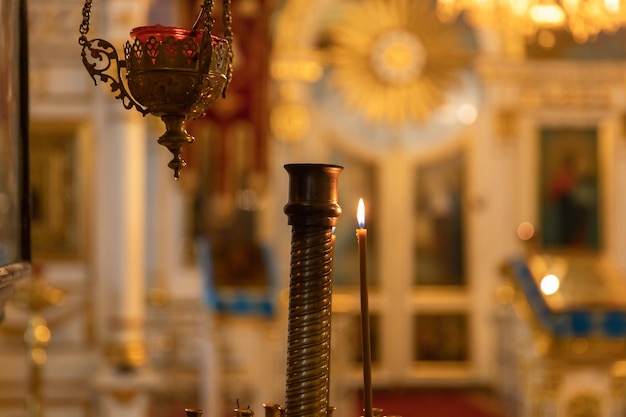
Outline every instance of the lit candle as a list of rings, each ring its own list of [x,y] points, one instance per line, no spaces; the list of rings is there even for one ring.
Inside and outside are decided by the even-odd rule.
[[[373,417],[372,393],[371,370],[371,355],[370,336],[367,275],[367,229],[364,228],[365,224],[365,212],[363,199],[361,198],[358,203],[357,218],[359,227],[356,231],[356,236],[358,241],[360,280],[361,319],[362,349],[364,385],[364,417]]]

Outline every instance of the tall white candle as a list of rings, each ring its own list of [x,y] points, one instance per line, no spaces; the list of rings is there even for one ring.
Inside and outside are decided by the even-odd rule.
[[[358,243],[359,257],[360,285],[361,317],[362,350],[363,362],[364,390],[364,417],[373,417],[371,370],[371,357],[370,334],[368,297],[367,266],[367,229],[365,229],[365,212],[363,199],[361,198],[358,203],[357,218],[359,228],[355,230]]]

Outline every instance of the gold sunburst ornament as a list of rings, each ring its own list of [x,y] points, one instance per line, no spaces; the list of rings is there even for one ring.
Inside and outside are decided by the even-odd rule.
[[[434,110],[445,103],[447,90],[458,82],[458,71],[469,63],[470,55],[463,45],[456,27],[439,22],[434,12],[424,0],[363,0],[345,2],[341,16],[329,30],[330,44],[328,50],[329,64],[333,71],[332,83],[344,97],[348,106],[363,113],[365,118],[374,122],[395,125],[402,125],[409,122],[425,122]]]

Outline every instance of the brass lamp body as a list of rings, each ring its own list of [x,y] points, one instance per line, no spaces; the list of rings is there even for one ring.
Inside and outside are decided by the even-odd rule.
[[[157,141],[169,149],[174,156],[168,165],[174,172],[174,178],[179,179],[180,170],[187,165],[181,156],[182,148],[195,140],[186,130],[186,121],[202,116],[220,95],[224,96],[232,74],[232,37],[230,7],[230,0],[224,0],[223,16],[225,31],[224,39],[211,35],[212,21],[211,15],[213,0],[205,0],[198,21],[204,15],[204,27],[200,30],[169,27],[160,25],[139,27],[131,30],[131,38],[124,46],[124,60],[120,60],[113,45],[102,39],[89,40],[87,36],[91,12],[92,0],[86,0],[83,10],[83,21],[81,25],[79,43],[82,47],[82,62],[96,85],[98,80],[108,84],[127,110],[134,108],[144,115],[149,113],[162,119],[167,130]]]

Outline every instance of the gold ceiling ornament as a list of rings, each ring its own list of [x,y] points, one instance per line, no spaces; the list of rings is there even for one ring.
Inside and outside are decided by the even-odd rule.
[[[464,13],[468,22],[475,26],[491,28],[498,30],[512,30],[518,32],[523,38],[532,39],[544,29],[565,29],[569,31],[576,42],[584,43],[594,38],[601,32],[614,32],[626,23],[626,0],[474,0],[437,0],[437,14],[444,21],[454,20],[459,14]]]
[[[411,0],[366,0],[347,2],[343,7],[341,16],[329,30],[330,43],[327,58],[333,71],[332,78],[334,85],[344,96],[349,106],[363,113],[366,118],[374,122],[399,126],[409,122],[425,122],[434,110],[445,103],[447,89],[460,82],[459,71],[469,63],[470,54],[463,46],[458,32],[455,27],[440,22],[435,16],[435,12],[426,2]]]

